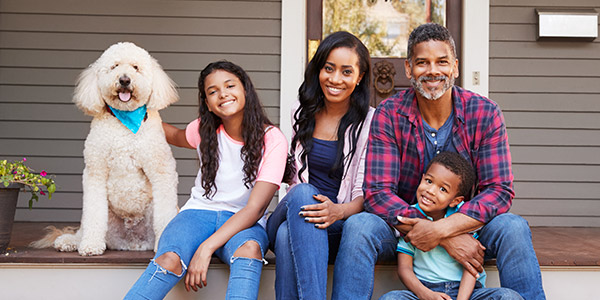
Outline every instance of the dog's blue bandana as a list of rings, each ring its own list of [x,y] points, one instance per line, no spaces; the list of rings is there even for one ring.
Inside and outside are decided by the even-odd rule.
[[[147,110],[145,105],[133,111],[127,111],[119,110],[109,106],[114,115],[118,120],[135,134],[136,134],[140,127],[146,115]]]

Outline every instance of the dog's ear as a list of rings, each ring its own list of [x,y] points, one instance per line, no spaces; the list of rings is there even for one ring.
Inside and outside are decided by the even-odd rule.
[[[73,97],[73,101],[77,106],[80,109],[87,115],[94,116],[102,112],[105,105],[102,99],[98,84],[97,69],[96,63],[93,63],[86,69],[78,77]]]
[[[169,105],[179,100],[178,94],[176,90],[175,84],[171,78],[169,77],[156,60],[152,57],[151,64],[153,69],[152,92],[146,108],[153,110],[159,110],[165,108]]]

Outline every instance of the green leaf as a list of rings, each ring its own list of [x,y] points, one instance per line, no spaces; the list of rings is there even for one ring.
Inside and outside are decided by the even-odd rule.
[[[54,193],[56,190],[56,186],[53,182],[48,188],[48,191],[50,195]]]

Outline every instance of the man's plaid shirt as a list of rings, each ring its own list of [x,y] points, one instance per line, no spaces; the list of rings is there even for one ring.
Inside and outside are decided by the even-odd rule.
[[[387,99],[378,106],[372,121],[366,159],[364,184],[365,200],[364,204],[365,210],[378,215],[391,225],[398,224],[395,216],[416,217],[425,217],[417,210],[409,205],[416,203],[415,193],[425,167],[424,163],[425,141],[423,135],[423,122],[418,108],[414,89],[410,88]],[[476,171],[477,181],[474,197],[460,208],[459,212],[486,223],[499,214],[507,212],[511,206],[514,193],[512,188],[513,178],[508,140],[503,116],[497,104],[489,99],[474,93],[455,86],[452,91],[454,110],[454,121],[452,131],[453,142],[458,152],[472,163]]]

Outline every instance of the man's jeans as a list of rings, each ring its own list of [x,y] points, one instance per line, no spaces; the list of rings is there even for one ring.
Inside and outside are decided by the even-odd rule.
[[[386,261],[393,261],[396,256],[395,252],[397,241],[393,231],[384,220],[373,214],[364,212],[352,216],[346,220],[339,249],[334,271],[332,299],[370,299],[373,291],[374,267],[377,260]],[[532,245],[531,234],[527,221],[521,217],[510,213],[506,213],[495,217],[481,229],[479,241],[486,247],[485,259],[495,258],[500,276],[501,286],[515,290],[525,299],[545,299],[539,265]]]
[[[290,189],[269,218],[267,224],[267,231],[271,247],[276,255],[276,272],[275,285],[276,299],[280,300],[287,299],[311,299],[326,300],[327,272],[328,264],[334,261],[338,249],[343,225],[343,221],[337,221],[326,229],[315,228],[314,223],[305,222],[304,217],[298,216],[302,206],[321,203],[313,198],[314,194],[319,194],[318,190],[311,184],[304,183],[297,185]]]

